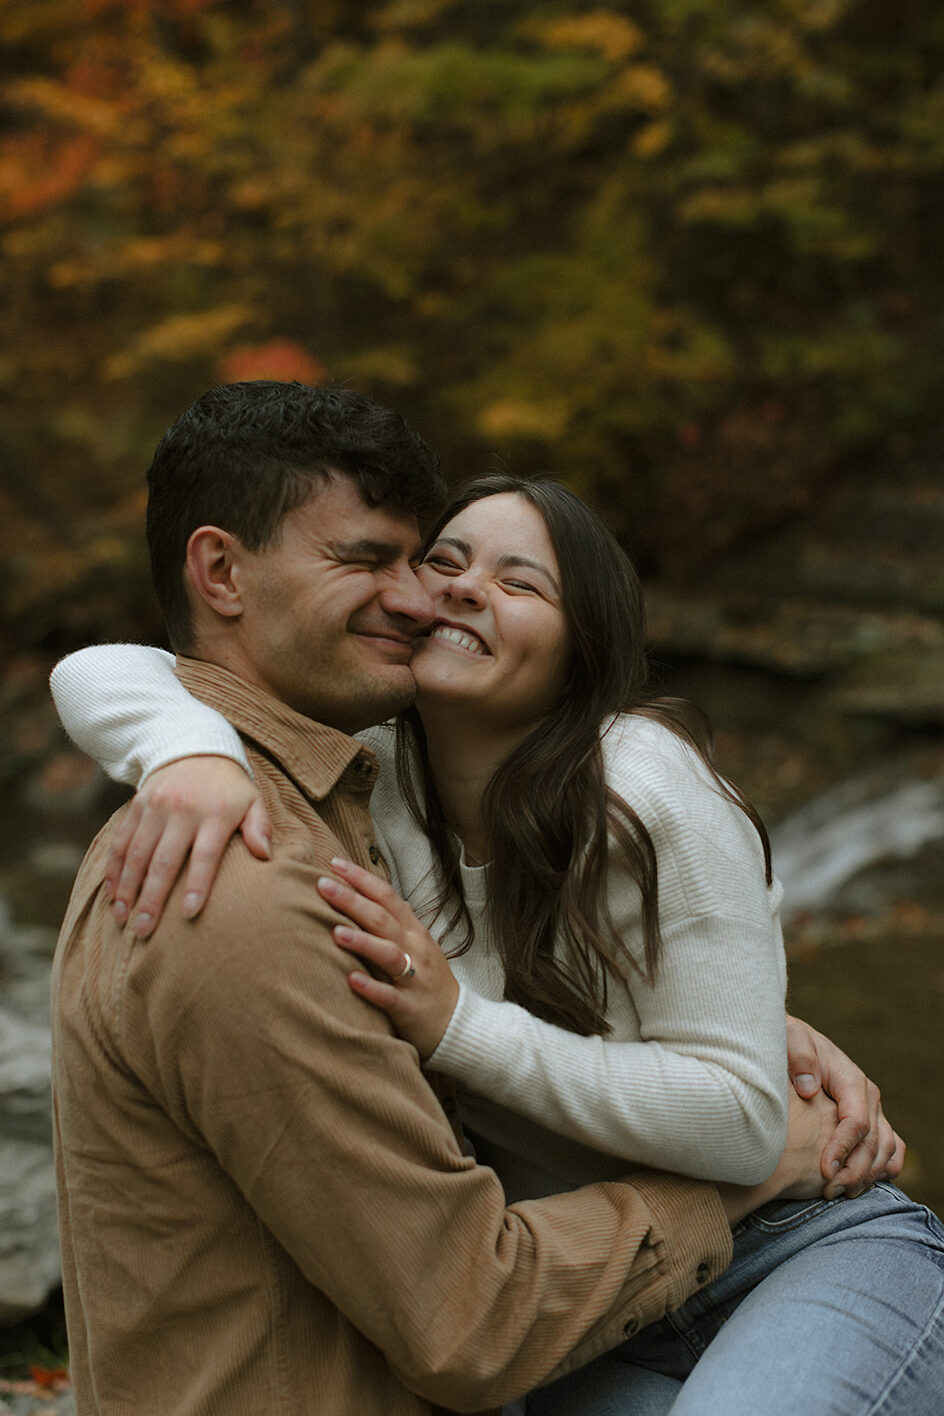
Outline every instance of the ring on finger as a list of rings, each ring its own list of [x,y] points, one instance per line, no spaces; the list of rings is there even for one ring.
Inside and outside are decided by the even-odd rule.
[[[415,975],[415,968],[411,956],[408,952],[404,951],[404,963],[401,972],[392,976],[392,982],[396,983],[411,978]]]

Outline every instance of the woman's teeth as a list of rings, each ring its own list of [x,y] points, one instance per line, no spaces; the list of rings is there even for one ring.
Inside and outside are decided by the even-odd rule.
[[[441,624],[436,626],[433,630],[430,637],[443,639],[474,654],[486,655],[488,651],[481,640],[475,635],[468,631]]]

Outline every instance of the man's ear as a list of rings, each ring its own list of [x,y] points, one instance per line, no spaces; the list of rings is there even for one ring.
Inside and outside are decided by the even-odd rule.
[[[201,526],[192,533],[187,544],[186,568],[192,594],[202,600],[217,614],[226,618],[235,618],[242,614],[244,606],[238,586],[239,575],[234,573],[242,546],[237,538],[215,526]]]

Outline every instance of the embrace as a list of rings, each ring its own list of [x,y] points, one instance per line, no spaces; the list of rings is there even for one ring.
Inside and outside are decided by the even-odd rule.
[[[646,696],[643,601],[632,565],[597,516],[559,484],[500,476],[474,481],[445,508],[435,456],[398,415],[349,390],[257,381],[220,387],[199,398],[163,436],[149,469],[148,540],[154,581],[177,658],[131,644],[81,650],[53,671],[56,704],[74,740],[139,792],[98,835],[80,869],[53,965],[54,1112],[67,1318],[78,1416],[405,1416],[504,1410],[535,1416],[936,1416],[944,1387],[944,1228],[894,1186],[904,1152],[863,1073],[828,1041],[785,1013],[786,972],[769,844],[757,812],[713,767],[699,715],[682,703]]]

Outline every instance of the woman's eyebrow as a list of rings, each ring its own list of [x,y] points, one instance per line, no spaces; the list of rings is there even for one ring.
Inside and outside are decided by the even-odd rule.
[[[436,537],[428,549],[431,550],[438,545],[448,545],[467,557],[471,557],[472,549],[470,544],[460,538],[453,536],[440,535]]]
[[[562,593],[556,577],[541,563],[519,554],[509,552],[502,555],[496,560],[496,568],[505,569],[518,566],[530,568],[541,574],[548,582],[558,596]],[[472,547],[470,543],[458,537],[445,535],[437,537],[427,553],[439,545],[450,546],[469,559],[472,555]]]
[[[518,554],[508,553],[501,556],[496,563],[498,568],[503,569],[519,566],[529,568],[538,572],[546,579],[553,588],[556,594],[561,595],[560,586],[555,576],[550,572],[548,568],[539,562]]]

